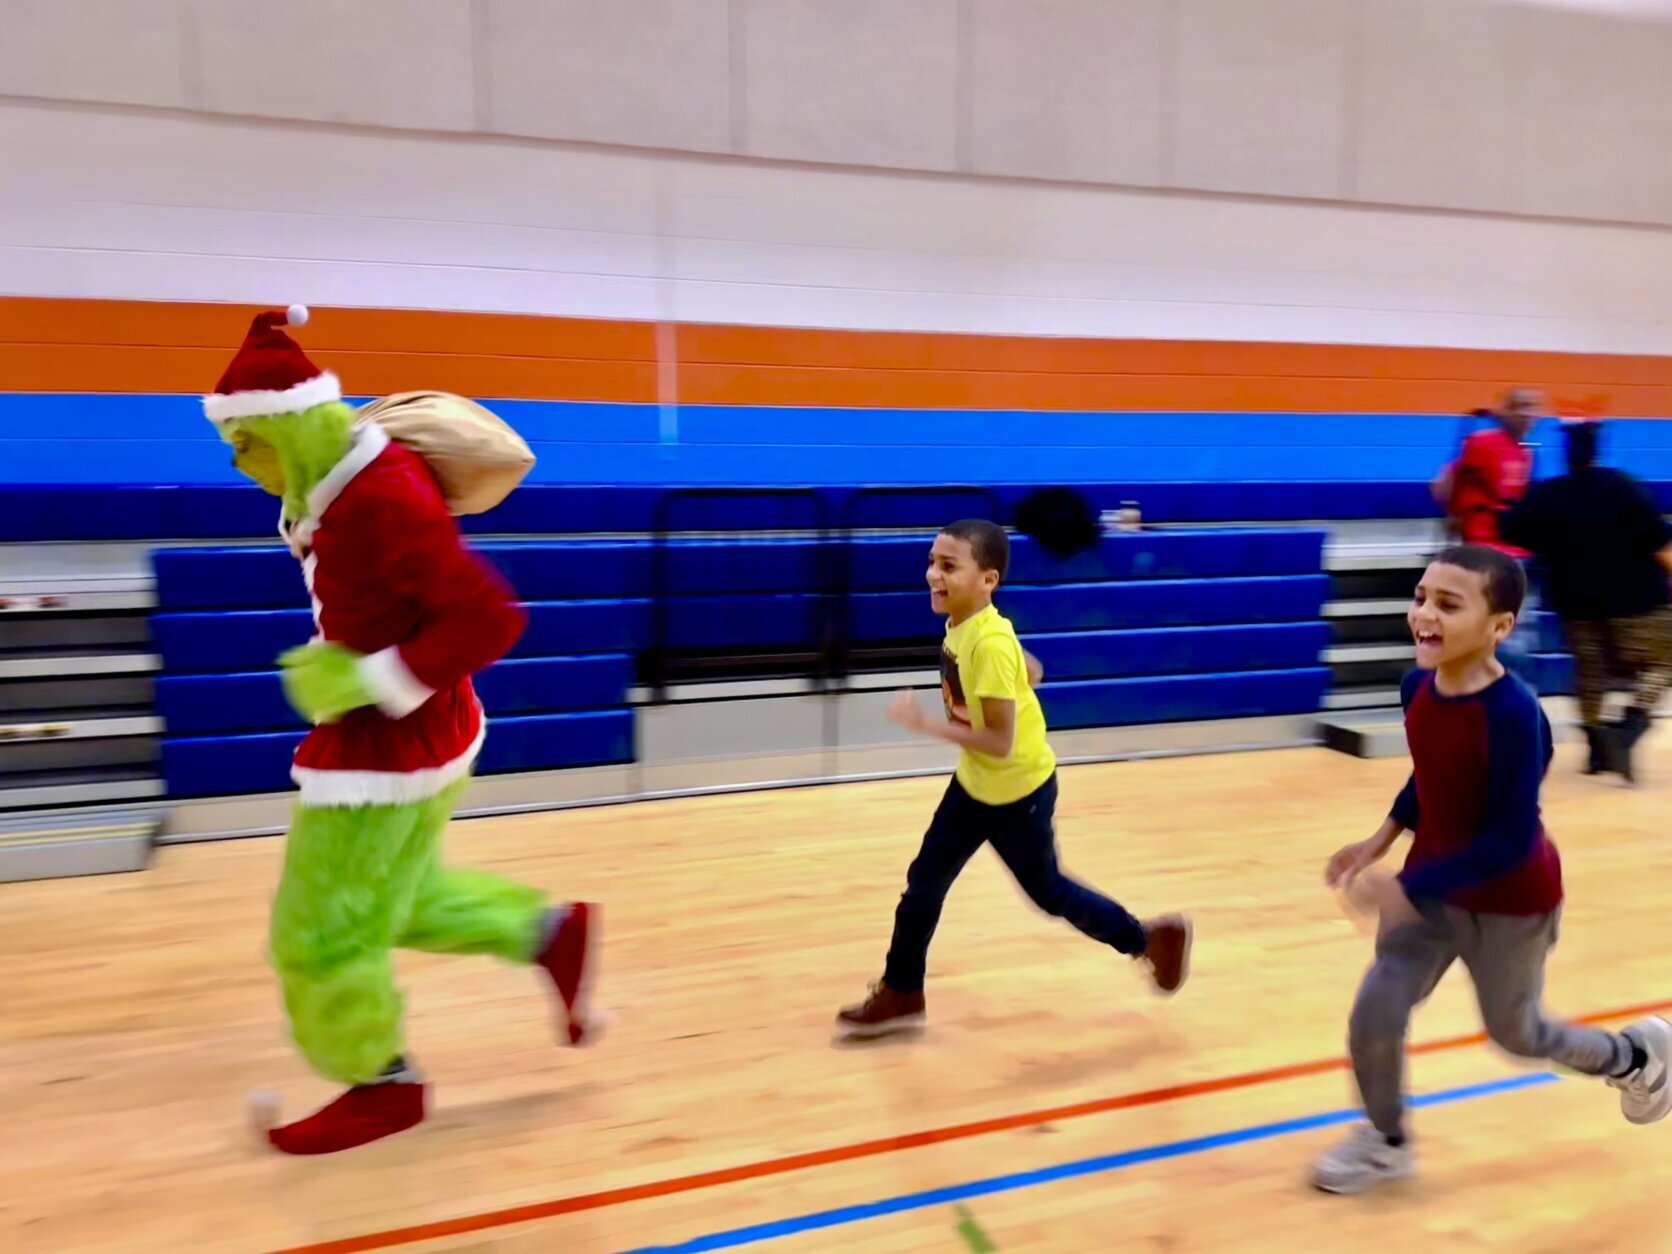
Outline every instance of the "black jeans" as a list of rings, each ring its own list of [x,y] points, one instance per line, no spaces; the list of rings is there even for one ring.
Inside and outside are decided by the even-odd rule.
[[[954,778],[948,787],[907,875],[907,886],[897,908],[893,935],[883,981],[896,992],[917,992],[923,988],[928,947],[939,920],[946,895],[967,862],[983,844],[989,841],[1023,890],[1043,912],[1064,919],[1085,934],[1133,957],[1143,954],[1146,942],[1143,926],[1119,904],[1067,877],[1058,866],[1053,819],[1058,788],[1055,774],[1035,792],[1016,802],[995,807],[974,800]]]

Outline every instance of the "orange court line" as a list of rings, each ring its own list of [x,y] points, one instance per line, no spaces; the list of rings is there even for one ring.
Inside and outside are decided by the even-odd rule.
[[[686,1193],[994,1133],[1247,1088],[1347,1069],[1350,1062],[1342,1056],[1298,1062],[1264,1069],[897,1135],[752,1162],[730,1167],[434,1221],[278,1250],[271,1254],[360,1254]],[[1592,1024],[1672,1010],[1672,999],[1589,1013],[1573,1021]],[[1429,1054],[1485,1043],[1486,1034],[1478,1032],[1410,1045],[1409,1054]]]

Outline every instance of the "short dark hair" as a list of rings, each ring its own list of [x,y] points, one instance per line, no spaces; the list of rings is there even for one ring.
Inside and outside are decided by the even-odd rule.
[[[1060,485],[1038,488],[1028,493],[1017,505],[1014,516],[1016,531],[1032,540],[1045,552],[1061,560],[1069,559],[1081,552],[1098,546],[1102,532],[1098,510],[1084,493],[1070,486]]]
[[[970,545],[973,558],[980,569],[997,571],[1001,581],[1007,573],[1010,557],[1010,547],[1008,537],[1004,529],[991,521],[979,519],[963,519],[941,528],[941,534],[965,541]]]
[[[1582,421],[1563,424],[1563,431],[1566,447],[1566,460],[1570,471],[1589,468],[1594,465],[1598,457],[1600,440],[1600,422]]]
[[[1499,550],[1482,545],[1465,544],[1447,547],[1433,558],[1433,563],[1454,566],[1483,576],[1485,596],[1491,612],[1519,614],[1527,594],[1527,579],[1524,569],[1518,561]]]

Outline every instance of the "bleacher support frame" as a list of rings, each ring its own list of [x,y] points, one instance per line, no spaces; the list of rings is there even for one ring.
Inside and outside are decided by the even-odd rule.
[[[854,644],[853,639],[852,595],[855,589],[854,568],[855,539],[868,526],[860,516],[862,507],[869,501],[892,499],[953,497],[971,494],[981,499],[985,517],[1002,525],[1008,520],[1000,495],[991,487],[963,484],[941,485],[863,485],[852,490],[845,500],[839,532],[841,538],[835,560],[834,600],[836,619],[833,648],[832,670],[839,684],[850,674]],[[922,525],[931,528],[954,520],[947,518]]]
[[[779,487],[693,487],[672,489],[656,500],[650,559],[651,640],[642,655],[642,677],[658,702],[666,698],[672,652],[669,627],[672,605],[669,564],[671,521],[675,506],[683,502],[770,499],[810,502],[813,507],[810,531],[818,537],[818,564],[829,564],[830,512],[826,499],[813,487]],[[831,677],[835,629],[833,625],[828,591],[830,583],[827,572],[822,572],[817,585],[826,590],[817,594],[812,617],[814,648],[802,653],[774,654],[781,661],[809,666],[820,681]]]

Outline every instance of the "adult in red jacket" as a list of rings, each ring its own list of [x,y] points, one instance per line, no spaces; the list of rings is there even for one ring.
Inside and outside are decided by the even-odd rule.
[[[1525,495],[1532,477],[1533,455],[1524,441],[1546,406],[1545,395],[1536,388],[1519,387],[1506,390],[1496,411],[1477,411],[1477,415],[1492,419],[1492,425],[1467,436],[1456,460],[1444,467],[1432,485],[1436,500],[1445,507],[1455,535],[1463,541],[1496,549],[1524,562],[1531,554],[1503,540],[1501,518]],[[1536,632],[1532,615],[1538,601],[1532,591],[1511,635],[1499,645],[1499,660],[1536,689]]]
[[[301,563],[316,622],[314,639],[279,658],[287,697],[313,727],[295,754],[292,775],[300,790],[271,924],[272,952],[294,1038],[316,1072],[349,1087],[338,1099],[297,1122],[277,1128],[273,1100],[259,1099],[256,1112],[273,1147],[292,1154],[322,1154],[350,1148],[411,1127],[425,1117],[426,1087],[404,1051],[401,997],[392,980],[391,949],[487,954],[544,968],[564,1005],[568,1041],[580,1044],[590,1027],[586,997],[596,909],[584,903],[549,909],[539,891],[492,875],[442,865],[440,839],[483,741],[486,722],[470,676],[505,654],[523,630],[524,616],[511,590],[492,568],[464,547],[434,475],[423,461],[371,422],[356,426],[335,377],[314,367],[283,328],[306,321],[305,309],[257,315],[246,341],[203,407],[233,448],[237,467],[284,501],[280,531]]]
[[[1503,541],[1498,524],[1502,515],[1524,496],[1531,479],[1533,459],[1524,439],[1546,406],[1543,394],[1534,388],[1514,388],[1505,393],[1497,410],[1481,413],[1494,421],[1492,426],[1468,435],[1457,458],[1440,472],[1433,485],[1436,498],[1445,509],[1460,540],[1493,547],[1524,559],[1528,554]]]

